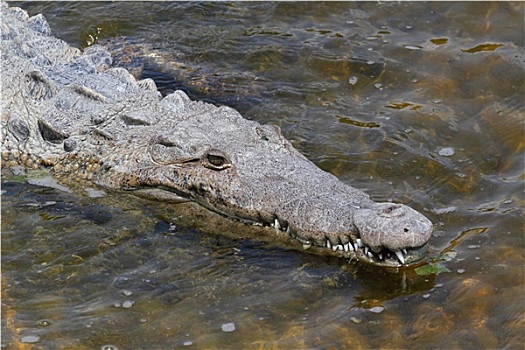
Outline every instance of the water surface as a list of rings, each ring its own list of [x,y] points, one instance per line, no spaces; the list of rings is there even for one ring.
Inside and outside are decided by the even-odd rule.
[[[436,225],[427,262],[436,270],[421,276],[414,267],[391,270],[291,250],[275,245],[230,237],[244,234],[241,226],[217,223],[219,234],[206,232],[197,218],[189,221],[183,208],[168,207],[109,192],[102,198],[2,178],[2,347],[35,349],[152,348],[522,348],[525,341],[524,274],[524,19],[523,3],[506,2],[386,3],[371,2],[285,3],[18,3],[31,14],[44,13],[56,35],[74,46],[85,47],[100,41],[116,51],[116,62],[156,81],[163,94],[182,88],[193,98],[235,107],[248,119],[279,125],[296,147],[320,167],[370,194],[374,200],[403,202],[425,213]],[[133,60],[135,52],[147,55],[147,59]],[[204,213],[200,221],[212,220]]]

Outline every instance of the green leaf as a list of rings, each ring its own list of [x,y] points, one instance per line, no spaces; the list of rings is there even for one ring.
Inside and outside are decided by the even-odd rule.
[[[451,272],[444,266],[439,264],[435,264],[435,265],[430,264],[428,265],[421,266],[415,269],[416,274],[422,276],[432,274],[438,274],[442,272]]]

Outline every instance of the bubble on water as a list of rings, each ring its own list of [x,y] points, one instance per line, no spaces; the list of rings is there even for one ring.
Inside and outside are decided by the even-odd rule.
[[[234,332],[236,329],[236,327],[234,323],[232,322],[230,323],[226,323],[221,325],[221,330],[224,332]]]
[[[380,306],[376,306],[369,309],[369,311],[373,313],[380,313],[384,311],[384,307]]]
[[[46,319],[43,319],[36,322],[36,324],[37,326],[42,327],[46,327],[51,325],[51,321]]]
[[[131,291],[127,290],[123,290],[122,292],[125,296],[129,296],[133,294]]]
[[[184,341],[183,346],[189,346],[193,345],[193,342],[191,341]]]
[[[123,308],[128,309],[132,307],[133,306],[133,302],[128,300],[127,300],[123,302],[122,305]]]
[[[22,343],[35,343],[39,341],[40,339],[41,338],[37,335],[27,335],[22,337],[21,340]]]
[[[351,319],[350,317],[351,321],[357,324],[361,323],[362,321],[359,319],[355,317],[351,317]]]
[[[444,147],[438,150],[438,154],[442,156],[450,156],[454,155],[455,152],[453,148],[451,147]]]
[[[450,213],[455,212],[457,209],[457,207],[453,206],[449,206],[451,207],[440,208],[436,208],[431,210],[431,212],[438,215]]]
[[[106,344],[108,345],[103,345],[101,348],[101,350],[118,350],[118,347],[115,346],[110,344]]]
[[[356,76],[351,76],[348,81],[350,83],[348,84],[355,85],[357,83],[358,79]]]
[[[463,274],[465,271],[465,269],[459,269],[456,271],[460,274]]]

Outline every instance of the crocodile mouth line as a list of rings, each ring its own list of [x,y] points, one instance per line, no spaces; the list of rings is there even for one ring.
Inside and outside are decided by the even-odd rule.
[[[350,241],[346,244],[342,244],[332,245],[328,239],[326,242],[326,249],[332,249],[332,251],[340,251],[362,253],[362,255],[373,261],[385,262],[386,261],[393,262],[398,261],[400,265],[405,265],[406,260],[405,258],[409,253],[408,249],[404,248],[397,251],[392,251],[388,249],[384,248],[380,252],[376,253],[372,251],[369,247],[364,244],[360,238],[356,238],[355,242]]]
[[[356,238],[350,237],[347,243],[340,242],[334,245],[326,236],[324,239],[324,244],[320,245],[312,240],[301,238],[287,225],[281,223],[277,217],[273,223],[252,222],[253,226],[272,227],[285,233],[292,238],[300,242],[305,251],[313,247],[317,248],[321,251],[328,250],[334,253],[339,252],[340,256],[352,259],[356,257],[361,260],[380,265],[395,267],[406,266],[420,259],[415,259],[414,256],[420,256],[419,250],[424,247],[405,248],[395,251],[384,248],[380,252],[375,252],[363,242],[361,238]]]
[[[301,237],[301,233],[290,228],[287,221],[280,219],[275,214],[273,222],[255,220],[251,218],[244,217],[228,214],[219,210],[207,208],[210,210],[222,216],[230,218],[245,224],[269,228],[273,228],[284,233],[289,237],[301,243],[304,251],[313,248],[321,254],[328,251],[330,255],[334,255],[346,258],[359,260],[381,266],[394,267],[406,266],[415,263],[425,254],[421,251],[424,246],[416,247],[409,247],[394,251],[384,248],[380,252],[375,252],[358,237],[354,237],[355,233],[351,235],[344,235],[344,240],[338,238],[337,245],[327,237],[316,239]],[[183,198],[187,201],[193,201],[188,196],[181,192],[173,189],[173,188],[162,187],[155,187],[165,193],[170,193],[181,199]]]

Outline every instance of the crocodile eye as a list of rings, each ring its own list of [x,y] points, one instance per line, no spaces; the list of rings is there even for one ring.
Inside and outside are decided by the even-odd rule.
[[[208,154],[207,158],[210,164],[214,165],[212,166],[217,166],[219,167],[223,165],[226,161],[226,160],[224,157],[210,154]]]
[[[214,149],[210,149],[205,153],[201,159],[204,166],[213,170],[223,170],[231,167],[232,165],[228,157],[221,151]]]

